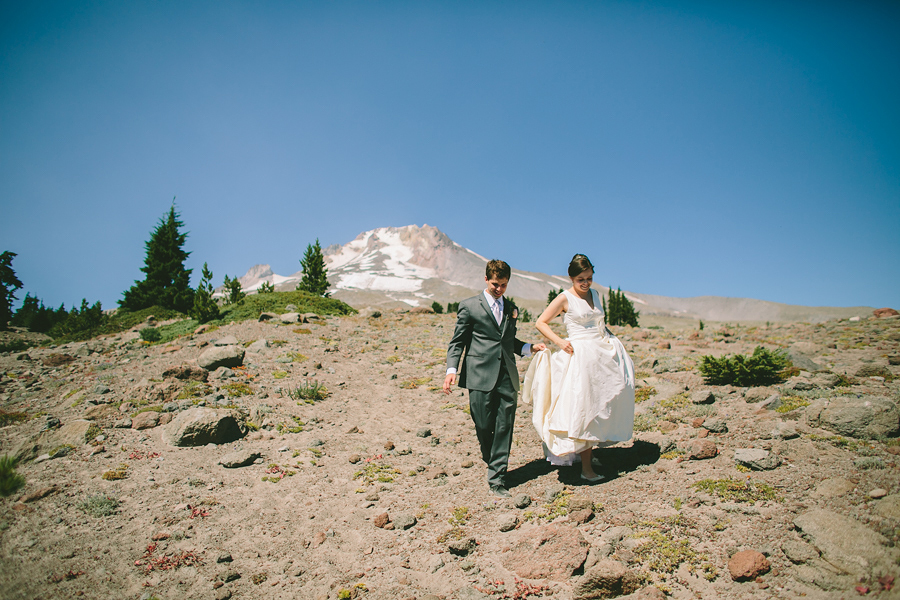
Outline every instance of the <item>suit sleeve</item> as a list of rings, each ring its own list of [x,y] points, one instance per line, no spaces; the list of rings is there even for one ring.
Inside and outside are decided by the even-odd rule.
[[[468,307],[464,304],[459,305],[457,317],[457,322],[453,336],[449,343],[447,355],[447,368],[451,368],[458,369],[460,360],[463,352],[470,346],[473,328],[473,324]]]

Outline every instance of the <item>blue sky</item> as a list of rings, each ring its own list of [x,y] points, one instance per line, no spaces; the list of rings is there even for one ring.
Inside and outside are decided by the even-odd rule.
[[[576,251],[592,257],[598,282],[636,292],[675,296],[713,295],[757,298],[794,304],[900,306],[900,4],[893,2],[40,2],[0,2],[0,249],[18,253],[13,265],[25,288],[54,306],[99,300],[109,309],[141,273],[145,241],[176,195],[196,283],[204,260],[220,280],[266,262],[279,274],[294,273],[307,243],[342,244],[375,227],[428,223],[481,255],[504,258],[518,269],[561,274]]]

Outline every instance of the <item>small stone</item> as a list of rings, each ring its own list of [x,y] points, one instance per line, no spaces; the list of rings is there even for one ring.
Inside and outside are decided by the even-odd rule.
[[[718,419],[711,419],[704,422],[703,427],[707,430],[713,433],[727,433],[728,429],[726,424],[724,420]]]
[[[777,468],[782,462],[779,456],[767,450],[755,448],[740,448],[735,450],[734,461],[754,470],[771,470]]]
[[[476,541],[473,537],[469,537],[451,542],[448,546],[449,553],[459,556],[465,556],[474,551],[477,545]]]
[[[230,600],[232,596],[232,592],[228,589],[223,587],[217,591],[216,600]]]
[[[233,561],[232,555],[230,553],[224,552],[219,554],[216,561],[218,563],[229,563]]]
[[[241,450],[225,455],[220,459],[219,464],[226,468],[237,468],[247,466],[252,464],[263,455],[260,452],[248,450]]]
[[[384,449],[387,451],[391,451],[395,449],[395,444],[391,441],[386,441],[384,445]]]
[[[874,499],[878,499],[883,498],[889,494],[885,489],[878,488],[870,491],[868,495]]]
[[[594,517],[594,513],[592,509],[588,508],[578,510],[569,512],[569,520],[577,524],[583,524],[588,522]]]
[[[523,509],[527,507],[531,504],[532,500],[530,496],[526,494],[519,494],[514,498],[513,503],[516,508]]]
[[[474,466],[474,462],[471,460],[466,460],[462,462],[461,467],[464,468],[470,468]]]
[[[733,580],[740,581],[754,580],[759,576],[769,571],[770,567],[770,563],[763,554],[755,550],[747,550],[736,553],[729,561],[728,568]]]
[[[362,459],[362,457],[358,454],[352,454],[348,459],[351,464],[355,464],[359,463]]]
[[[373,523],[376,527],[380,528],[384,528],[390,521],[389,514],[385,512],[375,516],[373,519]]]
[[[20,502],[28,503],[36,500],[41,499],[52,494],[56,492],[57,490],[56,486],[50,486],[27,494],[20,498]]]
[[[692,441],[691,450],[688,456],[689,460],[701,460],[710,459],[714,457],[718,454],[718,450],[716,444],[710,440],[704,439]]]
[[[714,394],[709,390],[699,390],[691,393],[691,402],[698,405],[705,404],[711,404],[715,402],[716,398]]]
[[[379,495],[377,491],[371,491],[365,496],[365,500],[369,501],[370,502],[375,502],[379,500]]]
[[[691,425],[695,428],[699,428],[703,425],[705,421],[705,417],[697,417],[691,421]]]
[[[544,503],[549,503],[556,499],[557,497],[565,491],[565,486],[562,484],[554,484],[548,486],[545,490],[543,497]]]
[[[421,438],[425,438],[430,437],[432,433],[430,429],[428,428],[421,428],[416,432],[416,436]]]
[[[514,513],[507,513],[500,516],[498,522],[498,527],[499,531],[504,532],[510,531],[515,529],[518,524],[518,516]]]
[[[666,341],[662,341],[657,344],[657,349],[665,350],[671,348],[671,343]]]
[[[658,422],[657,426],[660,431],[664,433],[668,433],[674,431],[678,428],[677,424],[670,421],[663,420]]]
[[[155,411],[146,411],[136,415],[132,420],[132,429],[141,430],[156,427],[159,423],[159,413]]]
[[[411,528],[417,524],[417,519],[412,515],[400,515],[393,520],[395,527],[399,529],[406,530]]]
[[[241,578],[240,573],[235,570],[230,570],[223,573],[222,579],[227,583]]]

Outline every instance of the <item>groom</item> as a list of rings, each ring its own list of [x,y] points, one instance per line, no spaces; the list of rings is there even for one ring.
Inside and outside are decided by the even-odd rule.
[[[447,352],[447,373],[443,386],[444,393],[449,394],[456,378],[461,356],[466,351],[459,374],[459,386],[469,389],[470,412],[474,422],[483,460],[487,463],[489,488],[495,496],[510,497],[504,480],[507,470],[514,425],[519,378],[513,353],[525,356],[545,348],[544,344],[527,344],[515,338],[518,310],[512,302],[503,298],[512,271],[505,261],[492,260],[487,263],[485,274],[486,289],[483,293],[460,302],[456,327]]]

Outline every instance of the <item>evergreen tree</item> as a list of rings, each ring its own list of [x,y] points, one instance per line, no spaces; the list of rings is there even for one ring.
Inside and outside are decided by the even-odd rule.
[[[605,322],[610,325],[629,325],[637,328],[639,312],[635,311],[632,303],[619,288],[614,291],[610,285],[609,292],[609,301],[603,300],[603,305],[605,316]]]
[[[241,301],[246,295],[243,291],[240,283],[237,277],[231,278],[226,275],[224,280],[225,302],[226,305],[235,304]]]
[[[273,284],[267,281],[265,281],[258,287],[257,292],[258,294],[275,293],[275,288]]]
[[[561,289],[551,289],[548,294],[547,304],[549,307],[549,305],[557,296],[563,292],[564,291],[560,288]]]
[[[0,256],[0,330],[5,330],[12,317],[12,305],[16,297],[14,292],[22,287],[21,281],[17,278],[15,273],[11,266],[12,260],[18,254],[8,251],[4,251]]]
[[[68,313],[62,305],[56,310],[44,306],[43,302],[36,297],[27,293],[22,305],[17,311],[10,322],[12,325],[25,328],[33,332],[47,333],[56,324],[66,320]]]
[[[211,282],[214,274],[208,269],[207,263],[204,263],[202,271],[202,278],[194,295],[193,307],[190,315],[201,323],[207,322],[218,317],[219,311],[218,306],[212,296],[214,289]]]
[[[146,249],[145,266],[140,269],[147,275],[143,281],[135,281],[135,285],[123,293],[123,299],[119,301],[120,306],[128,310],[135,311],[154,306],[171,309],[185,313],[190,312],[193,306],[194,291],[190,287],[190,275],[192,270],[184,268],[184,263],[190,253],[182,249],[188,234],[180,233],[179,229],[183,224],[178,218],[173,201],[169,211],[151,234],[150,240],[145,243]]]
[[[306,291],[318,296],[328,297],[330,295],[327,291],[330,284],[327,280],[327,271],[324,258],[319,242],[318,237],[314,245],[308,245],[303,258],[300,262],[302,266],[303,276],[301,281],[297,286],[296,290]]]
[[[436,301],[434,301],[430,307],[434,310],[435,314],[442,314],[443,312],[443,305]]]

